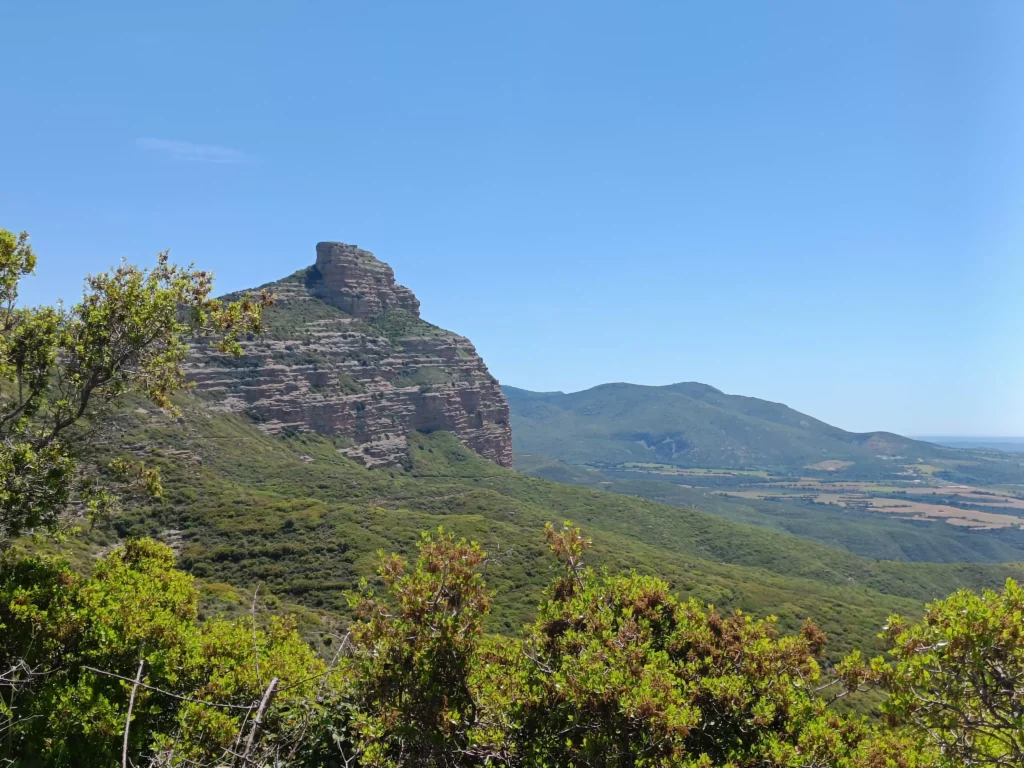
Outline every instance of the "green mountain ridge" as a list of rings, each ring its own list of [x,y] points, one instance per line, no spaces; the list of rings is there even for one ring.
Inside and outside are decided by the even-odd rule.
[[[695,381],[657,387],[622,383],[606,384],[576,393],[537,392],[502,386],[512,412],[513,443],[516,454],[539,454],[573,464],[618,465],[630,462],[653,462],[682,467],[764,469],[794,472],[823,461],[854,462],[846,473],[872,477],[891,473],[902,464],[938,459],[963,462],[966,475],[984,473],[987,478],[1012,482],[1024,479],[1020,457],[988,450],[974,451],[946,447],[886,432],[850,433],[778,403],[726,393]],[[971,461],[989,465],[966,470]]]
[[[516,467],[531,475],[701,510],[730,520],[807,539],[866,557],[917,562],[1000,562],[1024,560],[1024,528],[1008,524],[999,529],[971,528],[912,515],[873,511],[871,497],[893,505],[907,504],[907,494],[926,487],[936,492],[937,503],[953,515],[960,508],[1004,513],[1003,521],[1024,520],[1020,499],[1024,499],[1024,462],[1021,455],[982,448],[952,448],[885,432],[849,433],[775,402],[725,394],[707,385],[691,382],[659,387],[612,383],[576,393],[534,392],[503,386],[511,410]],[[940,495],[962,483],[978,488],[964,496]],[[1007,494],[1000,508],[986,488]]]

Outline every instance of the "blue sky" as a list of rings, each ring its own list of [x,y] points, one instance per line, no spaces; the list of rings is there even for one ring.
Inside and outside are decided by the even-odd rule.
[[[570,391],[620,379],[649,385],[696,379],[729,391],[781,401],[845,428],[923,434],[1024,434],[1024,46],[1024,6],[1018,2],[506,2],[5,3],[0,10],[4,38],[0,135],[0,227],[29,230],[42,263],[25,293],[33,303],[77,296],[84,273],[102,270],[121,258],[148,263],[158,249],[215,270],[224,291],[267,282],[311,263],[318,240],[350,241],[378,253],[420,297],[426,319],[471,337],[500,381],[525,388]]]

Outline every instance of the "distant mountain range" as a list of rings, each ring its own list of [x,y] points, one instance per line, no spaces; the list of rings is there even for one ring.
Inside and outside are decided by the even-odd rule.
[[[577,393],[535,392],[508,386],[503,387],[512,415],[513,443],[516,456],[539,454],[571,464],[607,467],[638,463],[655,463],[683,467],[735,468],[877,477],[902,472],[905,465],[933,463],[950,478],[974,482],[1020,482],[1023,474],[1020,457],[984,449],[951,448],[886,432],[852,433],[833,426],[781,404],[750,397],[730,395],[705,384],[688,382],[658,387],[621,383],[605,384]]]
[[[976,449],[985,449],[1016,453],[1024,453],[1024,436],[988,437],[966,436],[919,436],[914,439],[923,440],[950,447]]]

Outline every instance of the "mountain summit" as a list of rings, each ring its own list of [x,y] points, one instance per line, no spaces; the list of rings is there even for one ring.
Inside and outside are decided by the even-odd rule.
[[[420,303],[411,290],[396,283],[393,270],[389,265],[375,258],[373,254],[356,246],[338,242],[321,242],[316,245],[317,260],[314,266],[309,269],[313,272],[310,282],[311,293],[356,318],[371,318],[389,310],[400,309],[418,318],[420,314]]]
[[[397,283],[391,267],[357,246],[334,242],[318,243],[315,264],[279,281],[261,287],[275,296],[276,302],[265,314],[267,336],[245,342],[242,358],[230,358],[208,348],[196,348],[188,370],[197,390],[212,398],[214,409],[246,413],[271,434],[310,431],[338,438],[343,452],[367,466],[392,466],[408,462],[410,432],[450,431],[467,447],[502,466],[513,466],[509,409],[502,391],[469,340],[420,319],[420,303],[411,290]]]

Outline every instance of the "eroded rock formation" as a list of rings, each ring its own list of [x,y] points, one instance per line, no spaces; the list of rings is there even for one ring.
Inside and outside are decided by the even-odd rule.
[[[392,268],[387,264],[378,260],[369,252],[352,245],[334,242],[320,242],[316,248],[317,258],[313,269],[319,275],[311,281],[311,294],[357,318],[368,318],[376,316],[387,310],[402,309],[419,318],[419,302],[411,290],[396,283]]]
[[[508,406],[498,384],[469,340],[419,319],[419,302],[410,290],[396,283],[392,269],[369,252],[344,243],[319,243],[316,264],[267,287],[277,300],[266,316],[267,336],[245,342],[243,358],[229,358],[205,348],[196,348],[188,370],[198,390],[211,396],[212,407],[246,413],[269,431],[309,430],[346,439],[345,453],[369,466],[391,466],[408,460],[408,436],[413,430],[453,432],[464,445],[501,465],[511,467],[513,462]]]

